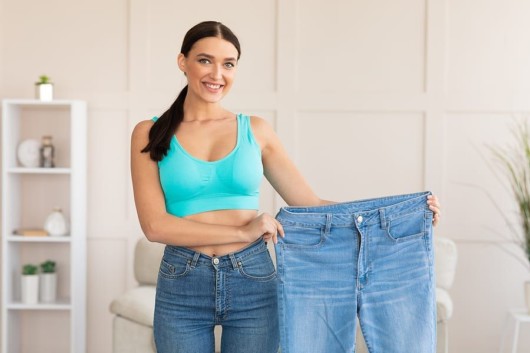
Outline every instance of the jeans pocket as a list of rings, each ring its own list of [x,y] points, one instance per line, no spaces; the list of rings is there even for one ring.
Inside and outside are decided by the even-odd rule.
[[[241,275],[249,279],[257,281],[267,281],[276,278],[276,270],[269,253],[268,250],[237,260],[238,269]]]
[[[159,271],[159,275],[165,278],[170,279],[175,279],[183,276],[187,274],[190,270],[191,260],[179,257],[175,257],[167,258],[163,257],[160,266]]]
[[[409,241],[423,237],[426,232],[426,223],[427,215],[429,211],[421,210],[394,218],[387,221],[386,234],[393,242],[402,242]]]
[[[324,243],[325,239],[325,232],[324,227],[306,227],[298,225],[282,224],[285,233],[285,237],[278,239],[279,243],[285,248],[292,248],[307,249],[320,247]]]

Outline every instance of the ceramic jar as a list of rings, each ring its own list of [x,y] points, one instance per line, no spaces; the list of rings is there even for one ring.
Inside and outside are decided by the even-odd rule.
[[[47,231],[50,236],[62,236],[67,235],[69,230],[67,221],[62,211],[62,209],[57,207],[58,208],[54,208],[53,212],[47,217],[43,228]]]
[[[36,274],[33,275],[22,275],[21,280],[21,299],[22,303],[27,304],[38,304],[39,284],[39,276]]]

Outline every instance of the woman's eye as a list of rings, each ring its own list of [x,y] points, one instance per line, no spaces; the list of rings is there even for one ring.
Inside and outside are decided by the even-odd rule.
[[[203,64],[207,64],[211,62],[207,59],[203,58],[201,59],[198,60],[198,61]]]
[[[225,62],[225,66],[228,68],[234,68],[235,66],[235,64],[231,62],[227,62],[226,64]]]

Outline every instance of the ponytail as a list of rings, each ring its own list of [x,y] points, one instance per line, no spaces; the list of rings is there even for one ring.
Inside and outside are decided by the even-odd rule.
[[[150,129],[149,136],[149,143],[140,152],[149,152],[151,160],[158,162],[162,160],[164,156],[166,156],[169,149],[171,141],[178,127],[182,121],[184,116],[183,106],[187,94],[188,86],[186,85],[182,90],[174,102],[167,111],[163,113]]]

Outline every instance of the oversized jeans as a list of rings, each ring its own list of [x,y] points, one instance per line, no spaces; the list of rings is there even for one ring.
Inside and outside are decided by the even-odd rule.
[[[427,205],[428,192],[394,196],[312,207],[283,207],[276,217],[285,229],[285,238],[280,238],[276,248],[278,279],[278,297],[281,349],[282,353],[353,353],[355,349],[356,318],[358,317],[363,335],[370,353],[434,353],[436,345],[436,317],[434,263],[432,235],[432,214]]]

